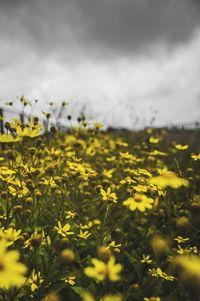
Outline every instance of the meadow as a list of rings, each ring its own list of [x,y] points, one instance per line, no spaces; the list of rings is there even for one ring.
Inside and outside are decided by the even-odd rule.
[[[199,144],[200,138],[199,130],[186,131],[148,128],[138,132],[105,131],[100,123],[89,123],[83,115],[66,132],[47,124],[46,132],[43,131],[38,118],[33,118],[28,122],[24,123],[17,120],[4,123],[5,132],[0,135],[0,301],[6,301],[77,301],[154,301],[199,300],[200,282],[200,154]],[[50,114],[45,117],[50,120]]]

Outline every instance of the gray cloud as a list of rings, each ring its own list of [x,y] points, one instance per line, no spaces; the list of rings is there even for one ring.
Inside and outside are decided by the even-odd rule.
[[[150,119],[152,114],[151,107],[159,111],[157,124],[169,123],[173,120],[180,122],[198,119],[199,93],[199,68],[197,64],[200,58],[200,0],[32,0],[0,0],[0,101],[11,100],[18,96],[24,94],[31,99],[38,98],[42,101],[39,110],[43,107],[46,100],[68,99],[76,109],[78,102],[80,106],[84,103],[102,119],[113,125],[130,126],[133,118],[129,116],[133,109],[139,117],[145,115],[146,120]]]
[[[55,0],[37,0],[33,1],[21,0],[0,0],[0,27],[1,41],[5,42],[9,40],[14,45],[19,45],[23,50],[36,51],[42,55],[55,54],[69,60],[80,57],[89,58],[126,57],[141,53],[144,54],[150,50],[154,51],[158,48],[159,44],[166,49],[172,49],[176,46],[186,42],[194,36],[196,29],[200,27],[200,6],[197,0]]]

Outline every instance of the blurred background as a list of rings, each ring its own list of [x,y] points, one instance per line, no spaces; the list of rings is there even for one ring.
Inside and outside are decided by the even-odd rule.
[[[108,126],[124,128],[141,128],[147,126],[193,125],[200,120],[200,4],[199,0],[45,0],[0,0],[0,106],[6,108],[5,103],[14,103],[8,110],[9,114],[15,114],[16,110],[21,110],[16,99],[24,95],[37,104],[27,109],[36,115],[49,110],[49,102],[56,110],[63,101],[69,102],[66,112],[75,116],[81,113]]]

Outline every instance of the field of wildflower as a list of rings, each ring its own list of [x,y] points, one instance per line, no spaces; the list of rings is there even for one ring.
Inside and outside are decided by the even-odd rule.
[[[180,141],[181,132],[172,137],[168,130],[149,128],[138,133],[106,132],[99,123],[89,124],[85,117],[80,117],[75,125],[64,132],[52,126],[43,131],[37,117],[26,123],[15,121],[4,123],[5,133],[0,135],[0,301],[21,301],[101,301],[154,301],[199,300],[200,278],[200,163],[199,130]]]

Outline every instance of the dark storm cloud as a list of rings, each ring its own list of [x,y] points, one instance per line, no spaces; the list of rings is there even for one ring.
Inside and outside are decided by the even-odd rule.
[[[24,0],[0,0],[0,27],[1,41],[9,41],[16,45],[25,49],[34,50],[45,55],[54,53],[63,57],[70,55],[71,60],[74,56],[87,57],[95,56],[102,58],[112,55],[114,57],[125,57],[137,54],[138,52],[144,53],[149,49],[156,49],[159,43],[167,48],[172,48],[185,42],[192,38],[196,30],[200,25],[200,5],[197,0],[55,0],[36,0],[32,1]]]

